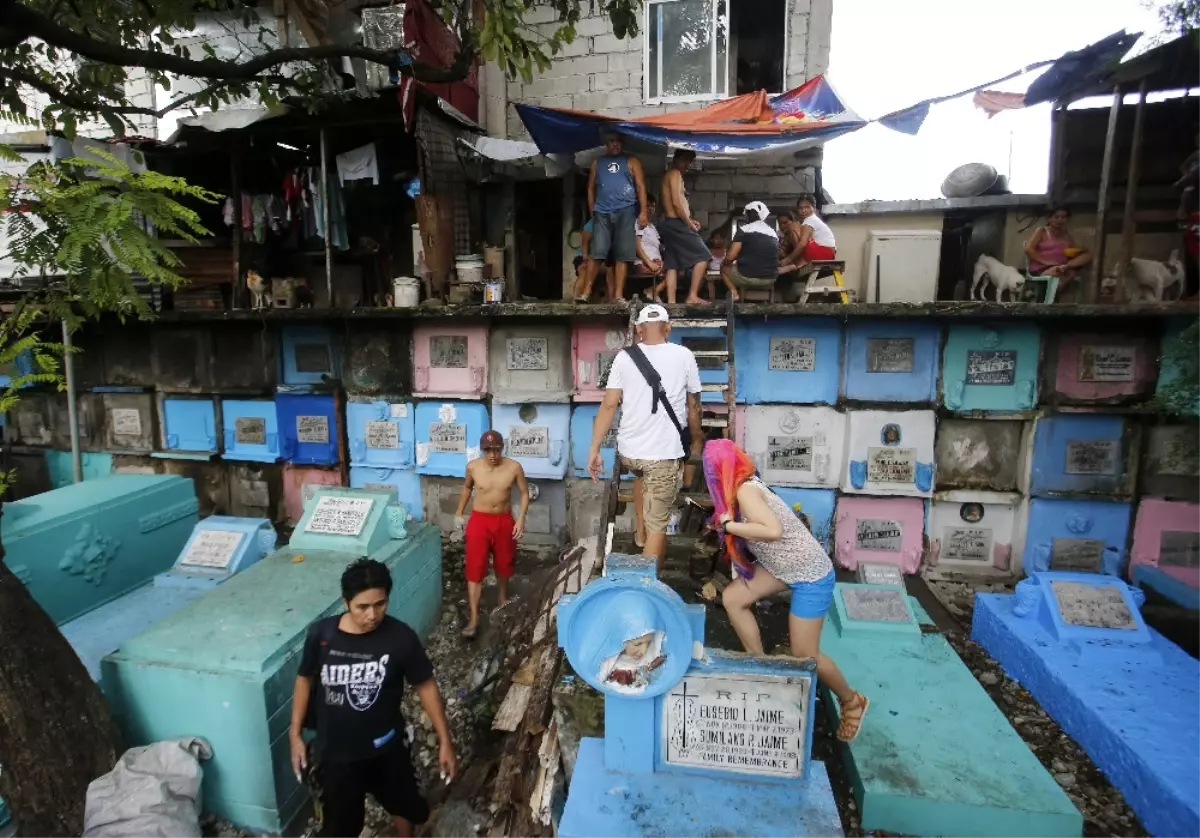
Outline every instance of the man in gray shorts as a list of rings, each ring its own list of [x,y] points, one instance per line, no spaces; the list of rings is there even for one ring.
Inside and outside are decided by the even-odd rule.
[[[605,261],[612,260],[615,282],[614,295],[616,299],[624,299],[624,287],[629,263],[636,261],[636,227],[649,224],[643,170],[637,158],[623,153],[620,136],[610,133],[604,137],[605,153],[591,164],[588,182],[588,203],[593,222],[590,253],[589,277],[581,293],[576,295],[575,303],[587,302],[590,297],[592,281]]]
[[[711,253],[699,235],[700,223],[692,219],[684,188],[683,175],[695,158],[695,152],[678,148],[673,155],[671,166],[663,178],[661,203],[665,217],[658,227],[663,249],[667,300],[670,305],[676,303],[676,293],[679,271],[691,271],[691,282],[686,300],[686,304],[701,304],[706,302],[699,297],[699,290],[711,258]]]

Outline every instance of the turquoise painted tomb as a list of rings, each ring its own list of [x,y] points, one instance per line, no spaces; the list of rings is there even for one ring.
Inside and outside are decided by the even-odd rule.
[[[210,742],[215,756],[205,767],[202,796],[205,809],[255,832],[287,831],[304,811],[309,796],[292,775],[287,735],[295,675],[307,627],[316,619],[341,613],[340,576],[350,562],[365,555],[387,564],[394,578],[389,612],[426,638],[441,616],[441,535],[433,525],[408,521],[405,509],[385,491],[322,487],[309,501],[290,543],[129,640],[101,662],[101,683],[129,747],[182,736],[201,735]]]
[[[971,634],[1083,749],[1120,792],[1150,834],[1158,836],[1200,835],[1200,662],[1145,624],[1139,612],[1145,594],[1116,577],[1091,573],[1035,572],[1018,584],[1014,595],[977,594]]]
[[[157,574],[169,570],[197,522],[198,502],[192,480],[176,475],[148,475],[116,474],[89,480],[5,504],[2,535],[5,552],[4,562],[13,574],[24,583],[43,610],[60,626],[145,584]]]
[[[1080,813],[1016,732],[942,635],[924,632],[921,626],[932,622],[903,588],[888,584],[839,584],[821,638],[822,652],[834,659],[852,686],[870,697],[871,704],[858,737],[846,747],[848,772],[865,831],[883,831],[919,836],[1081,836],[1083,823]],[[836,702],[829,695],[823,703],[833,715]]]
[[[558,639],[576,673],[605,696],[605,737],[582,739],[557,834],[569,838],[588,836],[722,835],[727,836],[841,836],[842,829],[824,764],[810,760],[816,679],[814,660],[746,655],[704,648],[704,607],[685,604],[676,593],[656,579],[654,559],[615,554],[606,560],[604,578],[589,583],[580,594],[563,596],[558,607]]]

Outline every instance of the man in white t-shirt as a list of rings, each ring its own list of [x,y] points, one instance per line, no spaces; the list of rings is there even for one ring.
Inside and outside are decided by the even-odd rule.
[[[635,497],[645,530],[643,555],[656,557],[661,571],[665,560],[667,524],[678,494],[685,456],[700,459],[704,441],[700,420],[700,385],[697,362],[690,349],[667,341],[670,330],[669,315],[663,306],[651,304],[641,309],[635,322],[641,351],[661,380],[662,389],[677,421],[691,432],[691,450],[685,452],[681,435],[664,403],[654,397],[654,391],[627,350],[618,353],[609,371],[606,392],[595,421],[589,456],[589,473],[597,482],[603,469],[601,443],[610,428],[617,407],[622,407],[617,436],[617,452],[624,466],[636,476]]]

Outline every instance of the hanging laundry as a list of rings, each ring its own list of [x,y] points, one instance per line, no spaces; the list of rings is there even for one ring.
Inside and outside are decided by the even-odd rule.
[[[241,193],[241,221],[243,230],[250,231],[253,225],[252,214],[252,197],[247,193]]]
[[[340,182],[344,185],[347,181],[370,179],[375,186],[379,184],[378,164],[375,144],[371,143],[359,148],[336,156],[336,163]]]
[[[265,232],[267,217],[267,202],[270,196],[256,195],[252,201],[252,211],[253,238],[256,243],[262,243],[265,239]]]
[[[234,224],[234,206],[232,198],[227,197],[224,202],[222,209],[222,219],[224,224],[228,227],[232,227]]]

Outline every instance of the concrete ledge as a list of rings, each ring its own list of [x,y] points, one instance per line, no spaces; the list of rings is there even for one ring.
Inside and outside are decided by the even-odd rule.
[[[1200,610],[1200,590],[1187,584],[1156,567],[1147,565],[1136,565],[1133,570],[1132,581],[1137,586],[1151,589],[1179,606],[1195,611]]]
[[[982,645],[1010,676],[1018,680],[1085,751],[1116,787],[1153,836],[1200,835],[1200,804],[1196,791],[1200,783],[1200,663],[1151,629],[1150,652],[1143,662],[1108,667],[1093,661],[1080,662],[1079,651],[1060,645],[1034,620],[1014,616],[1015,595],[977,594],[971,638]]]

